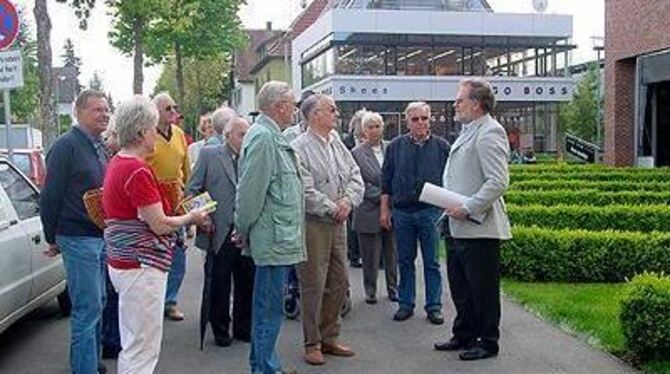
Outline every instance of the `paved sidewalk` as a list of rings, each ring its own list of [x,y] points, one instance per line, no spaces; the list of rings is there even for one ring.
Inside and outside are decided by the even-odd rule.
[[[357,351],[355,358],[333,358],[326,355],[327,363],[320,367],[312,367],[302,362],[302,333],[300,322],[287,320],[282,327],[279,350],[283,364],[297,369],[299,373],[533,373],[632,373],[637,372],[610,355],[592,348],[585,343],[541,321],[517,304],[504,300],[503,305],[501,352],[497,358],[475,362],[464,362],[459,360],[456,353],[435,352],[431,345],[448,337],[454,312],[445,287],[443,299],[446,323],[442,327],[429,324],[422,309],[416,310],[413,319],[401,323],[390,320],[396,308],[384,295],[380,295],[378,304],[371,306],[364,302],[361,270],[350,268],[350,278],[353,289],[353,310],[343,323],[342,340]],[[235,342],[230,348],[220,348],[213,345],[211,335],[206,341],[204,352],[197,351],[197,324],[196,311],[199,304],[199,287],[201,281],[200,260],[196,251],[189,254],[189,270],[185,285],[188,297],[182,303],[187,309],[189,319],[182,323],[166,322],[164,341],[159,373],[247,373],[248,345]],[[423,297],[422,287],[416,287],[419,297],[417,305],[421,305]],[[382,273],[379,290],[384,290]],[[417,271],[417,278],[422,279],[421,271]]]

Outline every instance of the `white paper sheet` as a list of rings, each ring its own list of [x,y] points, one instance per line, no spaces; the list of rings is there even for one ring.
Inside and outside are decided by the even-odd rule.
[[[420,201],[446,209],[454,209],[466,203],[469,197],[460,194],[435,185],[430,183],[425,183],[419,198]],[[467,218],[476,223],[480,223],[484,220],[484,215],[476,216],[471,215]]]

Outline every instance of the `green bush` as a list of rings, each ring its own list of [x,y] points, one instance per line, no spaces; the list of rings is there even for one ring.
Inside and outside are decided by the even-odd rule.
[[[527,165],[512,164],[508,167],[512,173],[525,174],[563,173],[593,173],[612,172],[632,174],[652,174],[661,173],[670,174],[670,168],[666,167],[652,168],[624,167],[616,168],[601,164],[576,164],[557,163],[553,164]]]
[[[559,205],[553,206],[531,205],[510,205],[506,208],[513,225],[530,226],[558,229],[609,230],[634,231],[648,232],[653,231],[670,231],[670,205],[612,205],[603,207],[583,205]]]
[[[541,228],[513,227],[513,239],[503,244],[501,266],[504,275],[518,280],[531,281],[605,282],[613,282],[622,281],[644,271],[670,271],[670,234],[657,232],[647,233],[611,231],[559,230]]]
[[[522,191],[510,190],[505,195],[505,200],[507,203],[520,205],[530,205],[535,204],[549,206],[561,204],[574,205],[587,205],[600,206],[618,204],[640,205],[661,204],[666,204],[670,203],[670,191],[657,192],[635,191],[604,192],[596,190],[576,190],[528,191]]]
[[[644,360],[670,360],[670,277],[660,274],[646,273],[635,277],[628,285],[627,293],[621,303],[621,311],[620,318],[627,349],[633,352],[640,358]]]
[[[613,192],[622,191],[640,191],[657,192],[670,191],[670,181],[659,182],[613,181],[598,181],[576,180],[552,181],[537,179],[539,180],[529,180],[511,183],[510,191],[548,190],[577,190],[590,189],[602,191],[609,191]]]
[[[559,181],[572,180],[601,181],[626,181],[649,182],[655,181],[662,182],[667,182],[670,178],[670,173],[663,169],[643,169],[645,172],[629,172],[621,171],[617,170],[598,170],[590,171],[564,172],[552,171],[537,173],[520,173],[512,172],[509,180],[513,183],[531,180]]]

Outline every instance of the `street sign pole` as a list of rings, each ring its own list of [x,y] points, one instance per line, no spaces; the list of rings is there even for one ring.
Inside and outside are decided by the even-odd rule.
[[[10,89],[3,89],[3,102],[5,117],[6,134],[7,154],[9,159],[12,164],[14,160],[13,157],[13,149],[11,139],[11,122],[10,93]]]

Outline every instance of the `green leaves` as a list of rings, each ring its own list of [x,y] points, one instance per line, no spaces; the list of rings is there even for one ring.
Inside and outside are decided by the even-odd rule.
[[[652,359],[659,360],[670,360],[670,277],[661,274],[646,272],[635,277],[628,285],[626,294],[623,299],[620,317],[627,349],[637,354],[639,358],[646,360]]]

